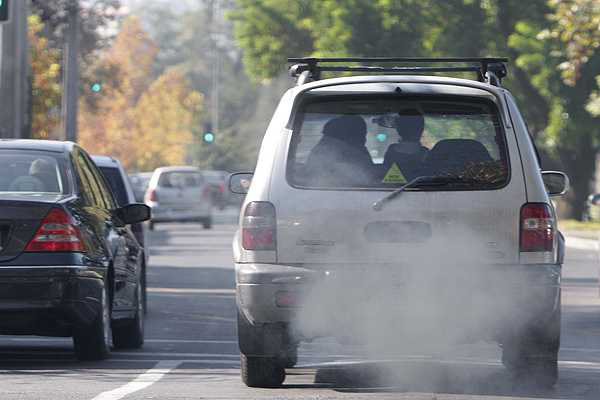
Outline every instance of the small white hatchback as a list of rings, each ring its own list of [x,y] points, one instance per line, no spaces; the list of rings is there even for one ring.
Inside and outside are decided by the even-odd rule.
[[[493,340],[501,345],[503,364],[518,375],[552,386],[557,380],[557,358],[560,342],[560,281],[564,241],[556,226],[556,214],[549,197],[565,193],[569,179],[561,172],[541,171],[536,149],[513,97],[499,83],[506,74],[505,59],[491,58],[457,59],[308,59],[295,59],[291,70],[300,82],[283,95],[265,135],[254,174],[232,174],[230,190],[246,194],[233,247],[236,271],[239,341],[243,382],[252,387],[278,387],[285,378],[285,368],[296,364],[298,343],[324,336],[366,345],[366,355],[378,358],[472,340]],[[318,79],[323,71],[377,72],[384,75]],[[425,72],[476,72],[478,80],[419,75]],[[419,65],[411,67],[354,66],[371,62]]]
[[[192,222],[201,223],[205,229],[210,229],[212,225],[212,190],[199,169],[191,166],[172,166],[158,168],[154,171],[145,194],[145,203],[152,208],[152,218],[150,222],[151,231],[157,223],[170,222]]]

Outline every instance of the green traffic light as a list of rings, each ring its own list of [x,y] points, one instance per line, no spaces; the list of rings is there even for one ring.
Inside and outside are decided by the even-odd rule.
[[[209,143],[213,143],[215,139],[215,137],[213,133],[208,132],[204,134],[203,138],[204,142]]]
[[[97,93],[101,92],[102,88],[102,85],[99,83],[94,83],[91,87],[92,92]],[[1,1],[3,0],[0,0]]]
[[[387,138],[387,134],[385,133],[380,133],[376,135],[376,140],[379,142],[385,142]]]

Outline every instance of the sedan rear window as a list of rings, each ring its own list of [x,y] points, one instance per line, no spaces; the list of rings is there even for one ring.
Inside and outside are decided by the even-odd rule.
[[[0,150],[0,170],[3,172],[0,175],[0,192],[43,193],[67,193],[68,189],[66,183],[64,168],[60,166],[65,162],[58,159],[50,153],[18,150]]]
[[[337,97],[309,101],[302,107],[295,121],[292,142],[288,159],[288,178],[293,186],[316,188],[397,188],[418,177],[425,176],[436,176],[450,177],[446,184],[428,188],[427,190],[493,189],[504,186],[508,181],[509,169],[505,139],[496,108],[492,102],[466,98],[387,98],[360,97],[343,100]]]

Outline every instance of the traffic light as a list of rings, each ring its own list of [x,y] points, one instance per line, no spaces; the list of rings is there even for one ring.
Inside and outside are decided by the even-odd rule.
[[[379,142],[385,142],[387,138],[387,134],[385,133],[378,133],[376,136],[376,140]]]
[[[9,15],[10,17],[9,10],[9,0],[0,0],[0,22],[5,22],[9,20]]]
[[[91,84],[90,88],[93,93],[100,93],[102,90],[102,84],[98,82]],[[3,0],[0,0],[1,1]]]
[[[203,139],[204,143],[211,144],[215,141],[215,135],[212,130],[212,123],[208,122],[204,124],[204,128]]]

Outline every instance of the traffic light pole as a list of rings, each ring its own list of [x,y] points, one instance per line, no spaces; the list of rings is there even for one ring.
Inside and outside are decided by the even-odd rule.
[[[65,140],[77,142],[78,120],[79,80],[79,8],[78,1],[75,1],[73,5],[69,10],[69,19],[63,63],[63,83],[64,87],[62,101],[62,122],[63,136]]]
[[[0,50],[0,97],[2,101],[2,107],[0,107],[0,138],[30,138],[30,131],[28,99],[30,93],[28,79],[30,68],[28,60],[27,19],[28,12],[27,1],[11,1],[9,9],[9,20],[0,26]]]

